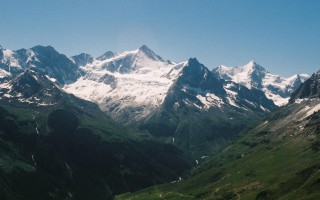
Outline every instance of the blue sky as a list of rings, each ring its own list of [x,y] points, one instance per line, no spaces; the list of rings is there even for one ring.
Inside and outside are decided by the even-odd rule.
[[[97,56],[108,50],[112,50],[118,52],[135,49],[145,44],[164,58],[176,61],[182,61],[194,56],[209,68],[223,64],[229,66],[245,65],[252,58],[271,72],[285,76],[289,76],[296,73],[312,73],[320,68],[320,1],[314,0],[280,0],[258,0],[254,1],[244,0],[129,0],[117,0],[113,1],[99,0],[32,0],[25,1],[17,0],[0,0],[0,44],[5,48],[11,49],[28,48],[39,44],[54,46],[57,50],[70,56],[83,52]]]

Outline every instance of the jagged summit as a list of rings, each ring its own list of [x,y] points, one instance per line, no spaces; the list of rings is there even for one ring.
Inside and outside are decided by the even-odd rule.
[[[148,46],[144,45],[143,44],[140,48],[139,46],[139,50],[146,51],[152,51]]]
[[[256,70],[263,72],[267,72],[267,70],[260,65],[255,61],[254,60],[250,60],[247,64],[243,66],[239,66],[239,68],[249,68],[253,70],[251,71]]]
[[[71,61],[72,59],[76,65],[77,64],[79,66],[84,66],[88,64],[89,63],[93,62],[94,58],[90,54],[84,53],[80,53],[82,54],[76,55],[71,57]]]
[[[249,88],[254,87],[261,89],[262,80],[268,72],[262,67],[254,61],[250,60],[246,65],[233,67],[229,67],[222,65],[212,70],[212,72],[216,74],[219,78],[235,82],[244,85]]]
[[[6,83],[0,84],[0,89],[1,97],[7,99],[7,98],[17,102],[29,104],[44,105],[51,105],[58,100],[61,96],[61,90],[53,83],[53,79],[48,77],[48,76],[41,72],[36,71],[30,68],[24,71],[10,81]]]
[[[155,52],[145,45],[142,45],[138,50],[138,51],[143,53],[149,58],[153,60],[164,62],[166,62],[163,58],[156,54]]]
[[[265,92],[266,96],[271,99],[279,106],[283,105],[287,103],[289,98],[293,91],[299,87],[301,83],[305,81],[308,77],[308,75],[302,74],[298,76],[294,76],[287,78],[282,77],[270,73],[263,67],[253,60],[250,60],[246,65],[234,67],[229,67],[222,65],[212,70],[218,77],[223,79],[233,81],[240,84],[244,85],[249,88],[253,87],[261,90]]]
[[[200,64],[197,58],[196,57],[192,58],[192,57],[188,59],[188,63],[191,64]]]
[[[109,59],[114,57],[118,55],[118,53],[112,51],[108,51],[106,52],[102,55],[96,58],[96,59],[101,61],[102,60]]]
[[[237,66],[232,68],[256,68],[257,66],[261,66],[254,60],[248,60],[250,61],[246,64],[242,66]],[[224,67],[226,67],[225,65]]]
[[[257,65],[257,63],[253,60],[251,60],[247,63],[253,65]]]
[[[38,71],[44,72],[52,78],[56,79],[61,85],[75,81],[79,76],[78,72],[78,68],[76,64],[69,58],[65,55],[58,52],[51,46],[46,46],[38,45],[28,49],[20,49],[15,51],[6,49],[0,52],[3,52],[2,57],[0,60],[0,67],[3,71],[7,72],[7,75],[13,76],[17,75],[21,73],[25,70],[29,68],[34,68]],[[5,75],[2,73],[0,76]]]
[[[44,50],[49,51],[53,51],[57,52],[55,48],[54,47],[50,45],[46,46],[42,45],[37,45],[33,47],[32,46],[31,50],[36,51],[43,51]]]
[[[195,75],[199,77],[197,78],[207,77],[210,71],[210,70],[201,63],[200,63],[196,57],[192,58],[189,58],[187,62],[186,63],[185,68],[183,70],[184,73],[189,73],[193,76]]]
[[[234,73],[232,74],[239,73],[243,73],[250,74],[258,71],[260,73],[265,73],[268,71],[260,65],[255,61],[254,60],[250,60],[247,64],[241,66],[229,67],[224,65],[220,65],[220,66],[215,69],[217,69],[221,71],[229,71],[229,73]]]

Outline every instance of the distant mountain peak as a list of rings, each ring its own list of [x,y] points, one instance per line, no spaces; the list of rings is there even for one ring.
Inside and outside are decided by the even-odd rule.
[[[255,61],[254,60],[250,60],[246,65],[242,66],[239,67],[250,69],[253,71],[255,70],[263,72],[267,72],[267,70],[260,65]]]
[[[147,46],[145,45],[141,45],[143,46],[139,47],[139,50],[147,52],[149,51],[153,51]]]
[[[98,57],[97,56],[97,60],[103,60],[112,58],[118,55],[116,52],[110,51],[108,51],[106,52],[102,55]]]
[[[250,60],[247,65],[249,66],[253,66],[257,65],[257,64],[254,60]]]
[[[196,57],[192,58],[190,58],[188,59],[188,63],[193,64],[200,64]]]
[[[30,50],[34,52],[36,54],[50,54],[61,55],[65,56],[64,54],[60,54],[55,48],[49,45],[49,46],[48,46],[39,45],[35,46],[29,49]],[[21,50],[17,50],[17,52],[20,51],[28,51],[25,49],[19,49]]]
[[[42,45],[37,45],[33,47],[32,46],[31,50],[38,50],[45,49],[53,51],[56,51],[55,48],[50,45],[46,46]]]
[[[190,67],[191,68],[199,70],[208,69],[201,63],[200,63],[196,57],[192,58],[189,58],[186,65]]]
[[[138,50],[138,51],[143,53],[144,54],[149,58],[153,60],[157,60],[159,61],[166,62],[163,58],[156,54],[155,52],[145,45],[142,45]]]

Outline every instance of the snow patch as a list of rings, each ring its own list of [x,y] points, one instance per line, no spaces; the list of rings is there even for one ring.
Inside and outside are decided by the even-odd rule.
[[[51,81],[55,83],[56,82],[58,81],[54,78],[52,78],[47,75],[45,75],[46,77],[47,78]]]
[[[201,102],[204,106],[203,108],[206,109],[208,109],[213,106],[216,106],[220,108],[222,107],[224,103],[222,99],[214,94],[212,93],[206,93],[205,96],[199,95],[196,96]]]

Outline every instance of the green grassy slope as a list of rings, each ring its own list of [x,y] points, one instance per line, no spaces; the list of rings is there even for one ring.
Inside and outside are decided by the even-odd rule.
[[[49,199],[112,199],[113,195],[129,191],[134,191],[152,185],[176,179],[181,174],[190,166],[183,152],[171,145],[158,142],[148,135],[132,131],[118,124],[99,111],[89,112],[86,107],[73,106],[69,104],[62,104],[52,107],[44,107],[32,108],[24,106],[5,104],[0,105],[0,199],[6,200],[27,199],[38,200]]]

